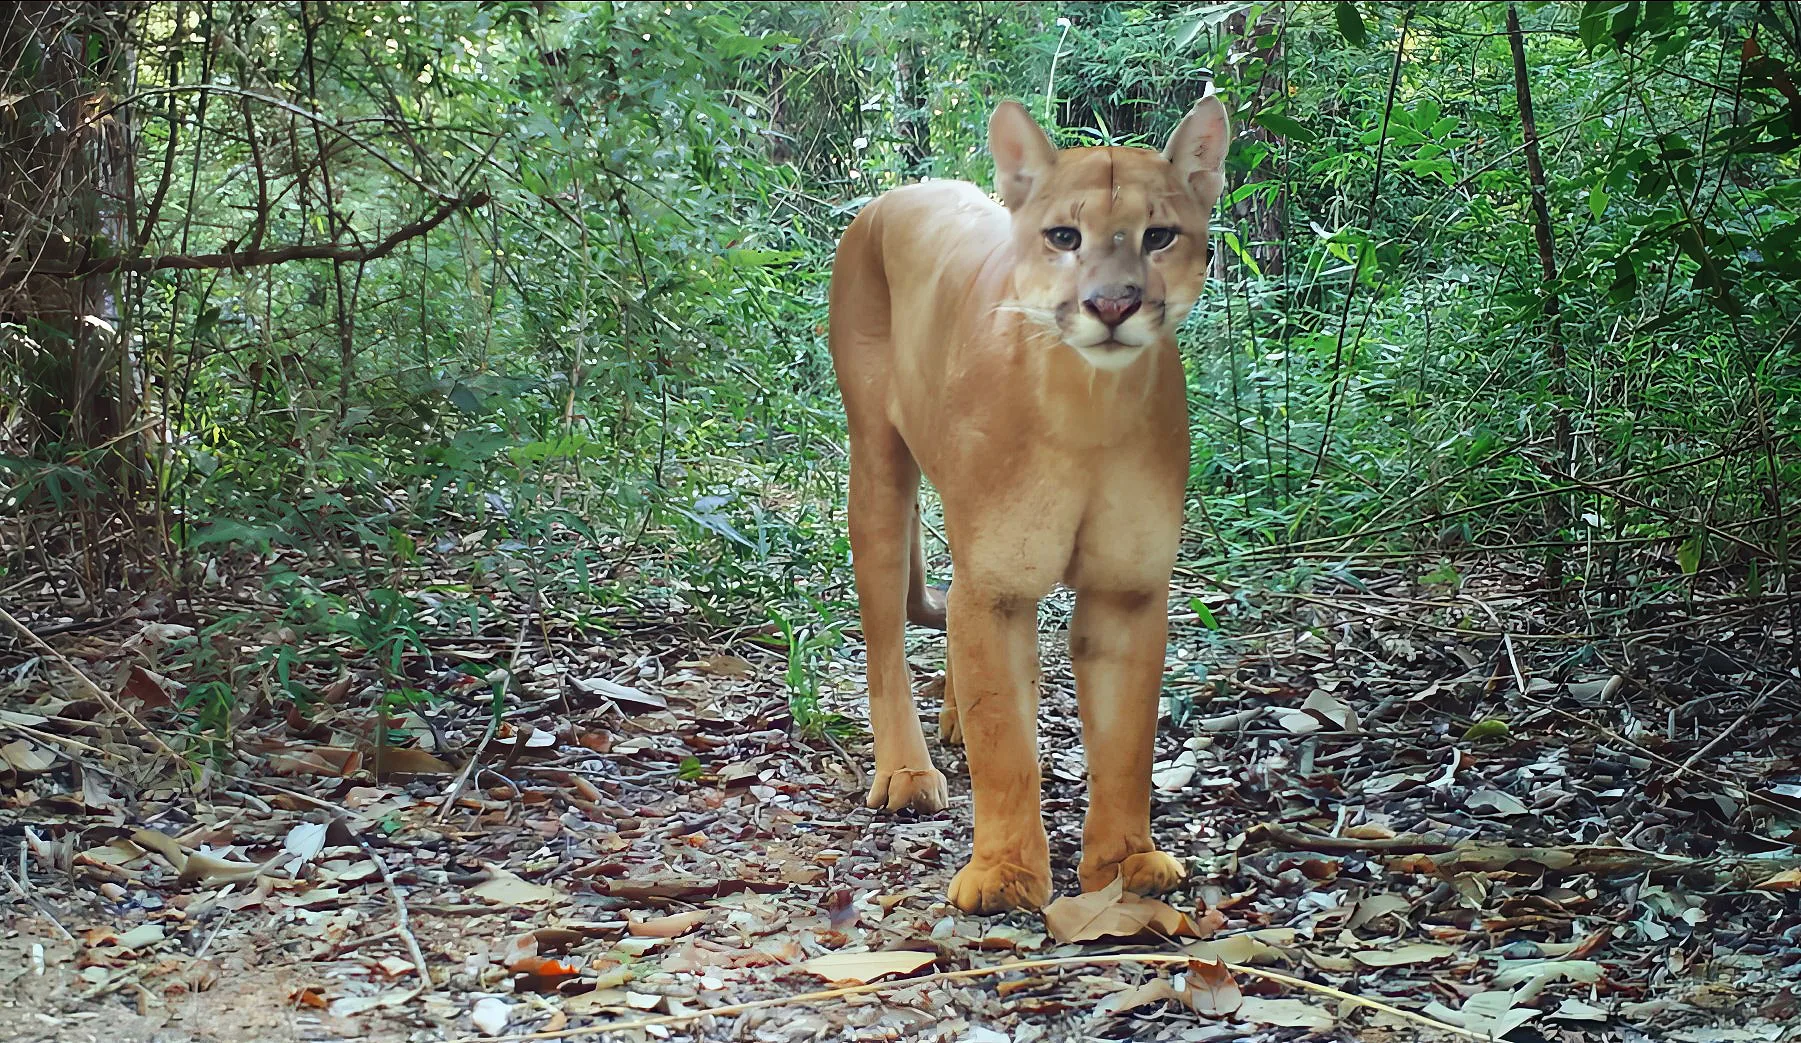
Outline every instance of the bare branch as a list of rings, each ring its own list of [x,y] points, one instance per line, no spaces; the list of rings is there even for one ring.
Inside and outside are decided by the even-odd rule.
[[[322,259],[353,263],[372,261],[387,255],[404,242],[430,232],[456,212],[480,207],[490,202],[490,195],[484,191],[445,204],[428,216],[404,226],[371,247],[327,244],[313,244],[233,252],[223,252],[195,255],[166,255],[132,258],[121,257],[93,258],[71,266],[34,266],[29,263],[16,263],[0,273],[0,285],[10,285],[28,276],[76,279],[114,271],[145,272],[168,269],[239,269],[279,264],[297,260]]]

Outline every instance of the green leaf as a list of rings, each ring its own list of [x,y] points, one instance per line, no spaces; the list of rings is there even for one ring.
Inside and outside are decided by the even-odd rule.
[[[1610,198],[1603,185],[1597,184],[1590,188],[1588,196],[1588,207],[1594,218],[1599,219],[1607,207]]]
[[[703,773],[703,768],[697,757],[690,755],[682,760],[678,768],[678,778],[684,781],[693,781],[699,779]]]
[[[1683,542],[1677,549],[1677,560],[1682,572],[1686,575],[1692,576],[1696,574],[1702,559],[1702,542],[1698,535]]]
[[[1216,617],[1209,607],[1198,598],[1191,598],[1189,602],[1190,607],[1195,613],[1200,623],[1209,630],[1219,631],[1221,627]]]
[[[1309,143],[1317,140],[1318,135],[1303,124],[1289,117],[1276,113],[1259,113],[1252,118],[1252,122],[1279,136],[1298,143]]]
[[[1469,727],[1463,735],[1465,741],[1505,740],[1511,736],[1509,725],[1504,719],[1489,718],[1477,722]]]
[[[1361,46],[1366,42],[1367,34],[1365,25],[1355,4],[1347,0],[1337,0],[1335,7],[1335,17],[1337,26],[1342,36],[1352,45]]]

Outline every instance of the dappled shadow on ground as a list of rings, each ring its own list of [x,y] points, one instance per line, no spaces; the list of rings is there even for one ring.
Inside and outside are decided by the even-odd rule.
[[[1189,862],[1190,884],[1162,904],[1091,898],[1043,916],[963,917],[943,897],[970,840],[968,787],[960,750],[933,749],[952,778],[953,805],[939,816],[876,816],[860,803],[868,741],[859,730],[802,735],[788,705],[793,678],[779,635],[763,628],[708,635],[669,620],[620,620],[615,633],[580,632],[521,610],[516,632],[432,640],[402,665],[431,708],[377,714],[373,669],[307,680],[321,697],[305,711],[247,689],[217,767],[172,760],[151,735],[187,749],[174,622],[133,618],[50,636],[57,657],[18,640],[5,650],[6,939],[0,993],[16,1013],[0,1036],[23,1039],[458,1039],[650,1020],[656,1032],[697,1039],[1205,1040],[1430,1034],[1381,1004],[1477,1035],[1529,1039],[1782,1039],[1801,985],[1801,864],[1790,855],[1801,816],[1788,606],[1767,600],[1700,600],[1649,610],[1625,639],[1580,635],[1499,564],[1434,587],[1373,570],[1342,571],[1298,593],[1197,588],[1179,598],[1156,776],[1158,844]],[[1060,892],[1074,890],[1084,769],[1057,597],[1044,613],[1044,798]],[[860,716],[859,653],[853,640],[811,675],[825,710]],[[914,654],[928,722],[941,641],[921,635]],[[514,675],[501,730],[486,741],[494,670]],[[834,990],[833,995],[699,1016],[709,1010]],[[244,655],[265,635],[250,627],[233,638]],[[373,755],[384,727],[405,749]],[[24,615],[34,630],[58,630],[53,617]]]

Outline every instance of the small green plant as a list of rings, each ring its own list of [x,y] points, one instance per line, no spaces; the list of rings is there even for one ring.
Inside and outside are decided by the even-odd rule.
[[[796,727],[804,737],[817,738],[829,733],[837,736],[855,728],[847,718],[823,708],[820,699],[820,666],[827,653],[843,643],[842,624],[829,622],[821,612],[818,616],[819,625],[814,629],[798,625],[778,609],[774,614],[774,621],[780,631],[788,654],[785,677],[789,708]]]

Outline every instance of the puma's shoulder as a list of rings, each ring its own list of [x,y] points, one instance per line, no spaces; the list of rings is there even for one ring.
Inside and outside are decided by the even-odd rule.
[[[892,189],[870,203],[864,212],[879,224],[881,240],[888,258],[905,260],[916,248],[941,253],[966,243],[987,248],[1006,238],[1009,227],[1008,212],[974,184],[962,181],[935,180]]]

